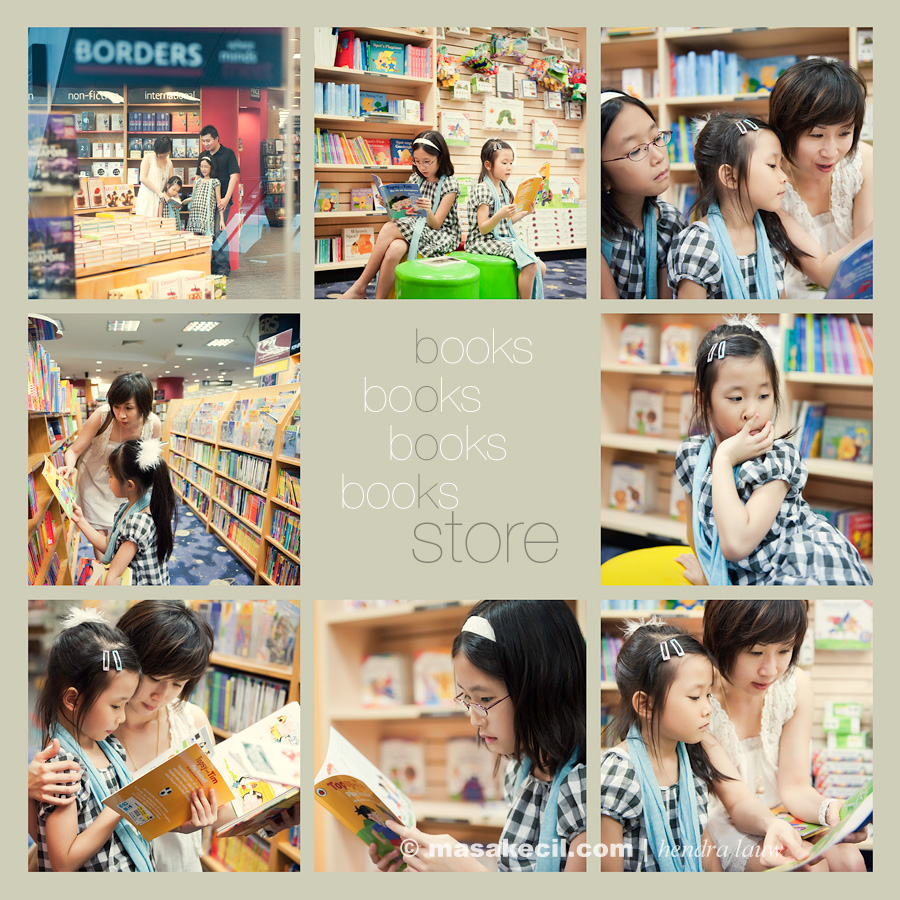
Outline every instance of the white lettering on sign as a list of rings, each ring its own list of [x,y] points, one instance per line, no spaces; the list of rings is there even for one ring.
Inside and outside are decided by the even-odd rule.
[[[130,41],[120,40],[114,41],[103,39],[92,41],[85,39],[77,39],[74,46],[75,61],[79,64],[90,64],[111,65],[198,68],[203,66],[202,45],[198,43],[162,42]]]

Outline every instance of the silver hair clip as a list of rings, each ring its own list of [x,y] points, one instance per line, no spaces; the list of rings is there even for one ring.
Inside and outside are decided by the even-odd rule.
[[[671,659],[669,647],[671,645],[677,656],[682,657],[685,655],[682,647],[676,639],[673,638],[659,643],[662,660],[667,661]]]
[[[103,650],[102,653],[102,671],[109,671],[110,667],[110,654],[109,650]]]
[[[742,135],[746,135],[748,127],[755,131],[760,130],[757,124],[748,119],[744,119],[734,123]]]
[[[707,358],[707,363],[712,363],[714,355],[720,360],[725,357],[726,349],[726,340],[722,340],[713,344],[710,349]]]
[[[122,662],[118,650],[112,650],[112,656],[113,662],[115,666],[116,671],[122,671]]]

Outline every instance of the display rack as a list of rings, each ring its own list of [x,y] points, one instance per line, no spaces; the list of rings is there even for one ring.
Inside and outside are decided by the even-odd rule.
[[[366,653],[401,652],[410,655],[417,650],[450,646],[474,601],[415,602],[358,610],[347,610],[343,601],[316,601],[315,771],[326,754],[330,726],[334,727],[375,764],[379,765],[379,744],[382,738],[411,737],[425,742],[426,768],[426,796],[413,801],[418,826],[426,832],[450,831],[458,840],[489,843],[498,840],[505,820],[506,808],[448,800],[446,781],[446,744],[450,738],[475,736],[468,717],[461,711],[410,705],[372,709],[361,706],[361,664]],[[316,852],[316,871],[362,871],[367,867],[368,855],[364,844],[317,804],[315,812]],[[584,629],[585,601],[570,601]]]
[[[661,327],[670,323],[692,323],[704,331],[721,323],[721,316],[712,314],[648,314],[614,313],[602,315],[601,338],[601,528],[686,544],[686,523],[668,516],[670,494],[676,454],[682,440],[678,432],[679,395],[693,390],[693,368],[678,369],[654,365],[635,365],[618,363],[619,334],[623,323],[651,322]],[[787,420],[794,400],[815,400],[828,403],[831,415],[872,418],[873,376],[785,372],[778,353],[784,416],[776,424],[777,434],[788,430]],[[816,499],[869,508],[873,505],[873,465],[814,458],[805,460],[810,476],[803,495],[814,507]],[[656,468],[656,511],[641,514],[609,508],[609,492],[612,464],[616,462],[652,462]],[[630,390],[636,388],[663,392],[663,436],[657,437],[629,434],[627,428]],[[762,314],[761,322],[778,326],[782,349],[793,322],[793,314]],[[863,559],[870,571],[874,571],[874,558]],[[871,324],[871,315],[859,317],[865,324]]]

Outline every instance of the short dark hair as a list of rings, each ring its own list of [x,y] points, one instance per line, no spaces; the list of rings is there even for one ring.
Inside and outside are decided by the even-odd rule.
[[[781,139],[784,156],[791,162],[800,138],[813,127],[853,123],[854,133],[849,155],[854,152],[858,144],[865,113],[867,84],[858,71],[838,60],[822,57],[798,61],[783,72],[776,82],[769,99],[769,121]]]
[[[121,664],[122,670],[142,674],[139,658],[125,634],[121,630],[101,621],[88,620],[64,628],[56,638],[50,648],[43,686],[37,701],[35,713],[42,730],[42,746],[46,746],[59,722],[65,694],[69,688],[75,688],[79,694],[73,722],[77,733],[73,736],[78,741],[81,727],[85,718],[101,693],[106,689],[117,670],[113,664],[104,672],[103,665],[103,653],[117,651]]]
[[[154,144],[154,152],[157,154],[166,153],[170,153],[172,149],[172,142],[170,138],[166,136],[160,136],[155,139]]]
[[[439,131],[427,130],[416,135],[411,142],[411,155],[415,150],[417,141],[426,140],[431,142],[435,147],[422,143],[420,149],[432,156],[439,156],[439,164],[436,172],[436,176],[452,176],[454,172],[454,167],[450,156],[450,152],[444,137]],[[414,171],[421,176],[413,160],[412,166]]]
[[[145,422],[152,412],[153,398],[153,390],[151,381],[142,373],[124,373],[116,377],[111,384],[107,392],[107,402],[110,408],[110,412],[105,421],[98,431],[98,435],[111,426],[114,419],[113,407],[125,404],[132,399]]]
[[[706,600],[703,619],[703,644],[711,655],[720,674],[729,682],[738,654],[758,644],[791,644],[793,648],[790,665],[794,667],[808,627],[808,600],[760,600],[738,599],[720,600]]]
[[[615,680],[621,698],[614,716],[606,729],[619,741],[625,740],[632,725],[637,723],[639,728],[641,720],[632,700],[636,694],[643,693],[650,712],[645,740],[651,755],[655,753],[658,742],[660,721],[668,695],[683,658],[670,651],[668,660],[662,656],[660,644],[675,639],[682,649],[685,656],[696,655],[708,660],[712,669],[713,661],[707,651],[694,636],[668,624],[644,624],[637,628],[626,638],[619,651],[615,665]],[[694,774],[710,785],[715,780],[732,780],[717,770],[699,742],[685,745]]]
[[[515,150],[509,142],[494,138],[487,141],[483,144],[480,155],[481,163],[481,170],[479,174],[478,182],[481,183],[488,174],[486,163],[490,163],[493,166],[494,159],[499,152],[505,149],[510,149],[515,156]]]
[[[196,175],[200,176],[200,164],[203,159],[207,160],[210,165],[210,178],[216,178],[218,174],[218,167],[215,158],[208,152],[204,151],[198,159]]]
[[[200,132],[200,136],[211,135],[214,139],[218,140],[219,135],[217,129],[212,125],[205,125]]]
[[[552,775],[558,772],[575,752],[578,762],[585,762],[586,694],[586,658],[585,641],[573,612],[565,600],[482,600],[468,615],[484,617],[491,624],[496,635],[496,642],[469,631],[460,632],[453,641],[452,657],[463,654],[473,666],[505,684],[514,708],[515,747],[512,756],[519,763],[526,757]]]
[[[143,674],[153,677],[167,677],[186,681],[179,699],[188,700],[194,688],[208,667],[210,654],[215,646],[211,626],[197,612],[179,600],[158,599],[140,601],[127,610],[118,621],[117,626],[131,642],[139,658]]]

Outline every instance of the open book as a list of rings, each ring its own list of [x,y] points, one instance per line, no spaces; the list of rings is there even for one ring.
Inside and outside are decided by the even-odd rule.
[[[828,828],[812,848],[807,858],[768,869],[769,872],[782,871],[792,871],[804,865],[814,863],[833,847],[849,835],[866,827],[873,817],[873,781],[870,781],[867,785],[845,800],[840,809],[840,821],[835,826]],[[820,833],[822,827],[805,822],[813,831],[807,832],[805,836],[814,836]]]
[[[410,799],[381,771],[332,727],[326,757],[315,779],[316,800],[366,844],[375,843],[381,856],[400,846],[400,837],[390,829],[390,823],[396,821],[409,826],[415,826],[415,816]]]
[[[825,295],[825,299],[873,299],[873,240],[870,239],[842,259]]]
[[[390,219],[395,220],[415,216],[424,216],[426,211],[416,208],[416,201],[422,196],[419,186],[412,182],[402,182],[385,184],[378,176],[373,174],[372,180]]]
[[[58,470],[49,456],[45,456],[42,472],[44,478],[61,507],[65,516],[71,517],[76,501],[76,494],[75,487],[69,482],[59,476]]]
[[[540,167],[537,174],[522,181],[518,186],[513,200],[519,212],[529,210],[539,194],[543,190],[546,180],[549,176],[550,162],[546,161]]]

